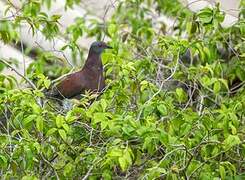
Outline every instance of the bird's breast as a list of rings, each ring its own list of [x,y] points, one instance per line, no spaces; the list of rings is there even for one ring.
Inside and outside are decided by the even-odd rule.
[[[85,70],[83,74],[84,76],[81,78],[86,79],[86,85],[85,89],[88,90],[95,91],[99,91],[103,90],[103,89],[105,86],[105,79],[103,75],[103,71],[100,69],[99,71],[98,68],[94,68],[91,70],[92,69],[88,70]]]

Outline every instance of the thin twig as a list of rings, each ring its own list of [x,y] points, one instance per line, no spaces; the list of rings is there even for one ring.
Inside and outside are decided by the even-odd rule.
[[[40,155],[44,162],[46,162],[53,170],[57,179],[58,180],[60,179],[57,172],[53,166],[42,154],[41,152]]]
[[[30,79],[23,75],[15,68],[11,65],[5,60],[1,58],[0,57],[0,61],[10,68],[12,70],[18,75],[24,79],[32,88],[36,90],[37,88],[35,85]]]

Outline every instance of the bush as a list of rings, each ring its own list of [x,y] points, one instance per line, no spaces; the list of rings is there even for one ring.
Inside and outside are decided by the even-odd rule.
[[[240,13],[238,21],[233,26],[226,28],[220,26],[224,19],[224,13],[220,11],[219,6],[212,8],[206,8],[196,13],[191,12],[177,1],[126,0],[119,3],[110,21],[104,23],[102,29],[100,20],[79,19],[64,32],[60,32],[58,24],[60,16],[54,15],[50,17],[40,10],[43,5],[40,1],[32,0],[25,3],[17,16],[11,21],[5,20],[0,22],[0,39],[7,43],[20,43],[18,28],[22,22],[28,23],[34,34],[40,30],[49,40],[58,36],[67,37],[69,43],[61,49],[72,48],[74,55],[74,63],[78,63],[76,54],[83,54],[76,42],[80,36],[95,36],[99,39],[105,36],[110,38],[110,43],[114,49],[103,54],[103,60],[107,82],[106,91],[91,104],[91,94],[78,101],[74,101],[71,109],[66,111],[52,101],[46,99],[42,92],[44,88],[49,88],[52,79],[68,71],[70,67],[64,68],[62,64],[53,63],[59,59],[53,53],[35,49],[36,55],[36,60],[29,68],[24,80],[31,84],[32,88],[17,88],[18,84],[14,77],[1,74],[0,83],[0,109],[2,125],[0,137],[0,175],[5,179],[19,178],[26,179],[39,179],[43,178],[62,179],[87,179],[155,179],[159,178],[170,179],[243,179],[245,166],[244,160],[245,154],[244,134],[245,124],[245,97],[244,84],[245,76],[244,45],[245,25],[243,7]],[[175,25],[167,30],[165,24],[156,18],[164,15],[175,18]],[[0,67],[12,66],[10,61],[1,58]],[[68,0],[66,8],[72,8],[74,3],[80,2]],[[55,5],[50,1],[42,1],[50,6]],[[13,9],[10,3],[9,9]]]

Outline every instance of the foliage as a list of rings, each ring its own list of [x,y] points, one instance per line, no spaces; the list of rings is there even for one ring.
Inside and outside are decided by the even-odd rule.
[[[29,0],[23,2],[23,7],[13,21],[0,21],[0,39],[7,43],[15,43],[20,41],[18,29],[21,23],[28,23],[34,35],[38,31],[44,34],[47,39],[52,39],[58,36],[68,37],[68,44],[60,50],[68,48],[83,54],[76,42],[80,36],[108,37],[114,49],[104,53],[102,58],[105,65],[105,73],[107,77],[107,87],[104,93],[94,101],[95,95],[86,94],[80,101],[73,101],[73,106],[70,110],[66,111],[45,99],[42,90],[49,87],[51,82],[49,78],[54,78],[68,71],[70,67],[64,69],[63,65],[52,62],[58,60],[54,53],[37,50],[36,60],[27,71],[27,77],[35,83],[36,89],[26,88],[20,90],[14,77],[0,74],[0,108],[2,116],[1,121],[6,124],[1,128],[0,141],[0,175],[5,179],[21,178],[26,179],[38,179],[50,177],[54,179],[78,179],[82,178],[101,179],[155,179],[159,178],[170,179],[243,179],[245,166],[245,93],[244,89],[245,73],[245,52],[244,41],[245,35],[244,6],[242,8],[238,22],[227,28],[220,26],[224,19],[224,13],[220,11],[219,5],[213,8],[206,8],[196,13],[191,12],[177,1],[128,0],[119,3],[115,12],[110,21],[106,22],[106,28],[100,28],[101,21],[77,19],[75,23],[61,33],[59,29],[59,15],[48,15],[41,11],[42,6],[52,7],[53,3],[49,0]],[[170,30],[160,21],[153,21],[164,15],[174,18],[177,16],[175,25]],[[77,1],[68,0],[65,8],[72,8]],[[8,10],[15,8],[10,5]]]

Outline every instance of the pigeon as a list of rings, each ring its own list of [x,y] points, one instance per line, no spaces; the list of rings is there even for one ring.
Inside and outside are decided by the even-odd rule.
[[[96,41],[91,44],[86,62],[82,69],[76,72],[72,73],[68,75],[59,83],[51,88],[46,94],[50,97],[56,98],[61,100],[66,98],[70,99],[71,98],[81,97],[79,96],[86,91],[97,92],[102,92],[102,91],[105,87],[105,79],[103,75],[103,65],[101,59],[101,55],[105,49],[112,49],[112,47],[101,41]]]

